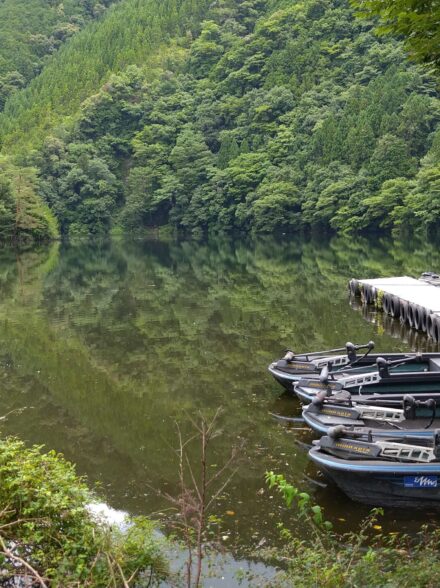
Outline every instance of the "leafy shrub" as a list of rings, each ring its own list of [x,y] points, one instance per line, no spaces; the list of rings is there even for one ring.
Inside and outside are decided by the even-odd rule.
[[[25,448],[22,442],[12,438],[0,440],[0,566],[2,578],[10,579],[20,577],[26,572],[47,586],[78,587],[104,587],[112,584],[122,586],[131,578],[130,583],[135,577],[140,587],[144,575],[146,584],[151,575],[157,579],[166,576],[166,566],[151,522],[141,518],[128,522],[126,531],[114,529],[104,522],[93,518],[87,507],[94,498],[82,479],[78,477],[73,466],[62,457],[54,452],[42,453],[40,447]]]

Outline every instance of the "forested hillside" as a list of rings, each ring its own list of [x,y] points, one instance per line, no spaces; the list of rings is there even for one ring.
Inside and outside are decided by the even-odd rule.
[[[275,1],[271,0],[219,0],[213,3],[202,0],[121,0],[100,22],[88,26],[48,63],[41,75],[7,102],[0,124],[4,152],[36,167],[38,193],[56,216],[64,233],[74,235],[105,233],[113,227],[139,231],[149,226],[167,225],[190,232],[217,230],[292,231],[314,226],[342,231],[399,228],[425,229],[436,225],[440,182],[440,105],[436,83],[421,67],[408,62],[399,39],[375,36],[372,22],[356,19],[346,0]]]
[[[39,74],[48,58],[88,22],[102,15],[105,10],[114,0],[66,0],[62,2],[57,0],[1,0],[0,5],[0,112],[8,97],[18,90],[24,87],[34,77]]]

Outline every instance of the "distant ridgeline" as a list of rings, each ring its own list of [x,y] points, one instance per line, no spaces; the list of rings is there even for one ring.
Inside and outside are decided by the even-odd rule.
[[[102,18],[84,28],[47,62],[40,75],[7,100],[0,122],[3,159],[0,163],[0,233],[5,236],[16,221],[17,200],[25,210],[28,196],[40,211],[36,227],[44,216],[48,235],[56,233],[55,215],[62,233],[72,235],[103,234],[116,227],[131,231],[164,224],[190,233],[213,230],[295,231],[313,226],[341,231],[402,228],[429,229],[438,223],[440,208],[440,102],[435,80],[419,66],[409,63],[398,40],[374,35],[371,22],[355,19],[346,0],[216,0],[122,0],[107,10]]]

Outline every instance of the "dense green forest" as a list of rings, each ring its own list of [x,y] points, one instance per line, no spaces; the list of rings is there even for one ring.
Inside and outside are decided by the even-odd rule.
[[[349,0],[358,10],[360,16],[369,18],[378,16],[380,20],[378,31],[385,34],[390,33],[402,35],[407,50],[412,59],[431,66],[438,72],[440,68],[440,30],[438,25],[440,17],[440,5],[437,0]]]
[[[44,212],[36,223],[41,233],[56,234],[54,215],[63,234],[74,236],[105,233],[116,228],[133,231],[164,225],[196,234],[207,231],[294,231],[315,227],[340,231],[405,229],[424,230],[436,226],[440,180],[440,105],[435,78],[420,66],[409,62],[400,38],[375,34],[375,22],[356,18],[348,0],[219,0],[213,3],[202,0],[123,0],[108,10],[102,19],[87,26],[50,59],[40,75],[8,99],[0,119],[4,177],[0,205],[5,209],[0,228],[4,236],[15,235],[16,169],[29,177],[25,187]]]
[[[26,86],[31,79],[40,73],[49,57],[91,20],[98,18],[114,0],[64,0],[63,2],[55,0],[1,0],[0,5],[0,109],[1,112],[8,97],[18,90]]]

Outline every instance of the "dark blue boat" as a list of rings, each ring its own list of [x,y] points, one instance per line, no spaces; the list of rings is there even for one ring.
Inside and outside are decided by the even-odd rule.
[[[321,438],[309,452],[310,459],[352,499],[369,505],[397,507],[425,508],[430,507],[440,508],[440,482],[439,431],[432,432],[429,439],[406,439],[391,437],[378,439],[371,434],[363,435],[345,430],[343,426],[329,430],[329,435]]]
[[[294,384],[294,392],[302,402],[308,404],[317,394],[338,395],[344,390],[350,392],[353,402],[385,406],[396,406],[402,402],[404,395],[409,394],[415,396],[420,400],[427,400],[433,398],[440,406],[440,360],[435,357],[427,357],[428,354],[415,354],[407,356],[401,360],[391,361],[381,357],[376,360],[376,371],[364,371],[360,368],[353,368],[342,371],[333,372],[324,367],[319,377],[305,377]]]
[[[368,369],[376,364],[377,355],[370,355],[371,350],[374,348],[374,342],[372,341],[364,345],[356,345],[348,341],[344,347],[309,353],[297,353],[291,350],[286,350],[285,355],[280,359],[271,363],[268,367],[268,370],[279,383],[290,392],[292,392],[292,385],[305,376],[318,376],[324,366],[330,365],[330,369],[337,370],[343,367],[358,366]],[[394,359],[399,359],[406,356],[403,354],[389,354],[387,357]],[[363,349],[367,351],[359,357],[356,352]]]
[[[330,398],[323,398],[315,397],[313,401],[304,408],[302,414],[304,420],[317,434],[326,435],[334,426],[342,426],[356,433],[361,433],[370,430],[374,437],[381,438],[386,438],[391,435],[395,438],[431,438],[434,430],[440,429],[440,408],[436,406],[435,399],[421,401],[412,396],[405,396],[400,407],[393,408],[380,406],[372,406],[353,403],[349,394],[337,402]]]
[[[364,345],[355,345],[349,342],[342,348],[309,353],[298,353],[288,350],[282,358],[273,362],[268,366],[268,370],[275,379],[289,392],[293,392],[293,386],[303,378],[319,379],[322,369],[326,367],[332,377],[346,377],[351,374],[366,373],[378,371],[377,360],[383,360],[396,366],[393,370],[393,375],[403,372],[413,371],[419,374],[430,374],[434,372],[439,372],[434,378],[440,380],[440,353],[400,353],[372,354],[371,351],[374,347],[374,342],[370,342]],[[358,350],[366,349],[364,355],[358,355]]]

